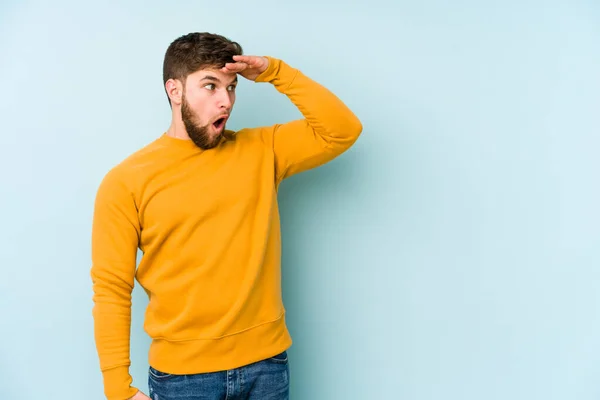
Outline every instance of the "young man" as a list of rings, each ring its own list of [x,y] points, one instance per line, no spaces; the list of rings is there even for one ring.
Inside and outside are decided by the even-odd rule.
[[[282,179],[328,162],[347,150],[357,139],[362,130],[361,122],[333,93],[282,61],[273,57],[243,56],[240,45],[217,34],[192,33],[174,40],[165,54],[163,78],[172,113],[172,124],[165,133],[112,168],[101,181],[95,201],[92,234],[92,268],[95,339],[104,381],[104,391],[108,400],[150,399],[133,385],[129,370],[131,295],[135,278],[150,297],[143,327],[151,338],[148,380],[151,399],[287,399],[289,395],[289,370],[286,351],[292,343],[286,324],[280,284],[280,237],[277,192]],[[299,109],[304,118],[283,124],[232,131],[225,128],[233,107],[238,76],[256,82],[269,82]],[[138,247],[144,255],[136,269],[136,256]]]

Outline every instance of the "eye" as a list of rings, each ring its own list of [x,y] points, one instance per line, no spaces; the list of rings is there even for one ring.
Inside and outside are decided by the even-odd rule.
[[[236,85],[232,85],[228,86],[228,91],[234,91],[236,89]]]
[[[216,86],[214,85],[216,84],[210,83],[208,85],[207,83],[204,87],[210,90],[214,90]]]

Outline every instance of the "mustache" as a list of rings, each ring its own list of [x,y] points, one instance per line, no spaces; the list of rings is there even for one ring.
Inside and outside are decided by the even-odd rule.
[[[226,131],[224,125],[222,132],[215,136],[211,136],[209,130],[214,122],[224,118],[227,120],[231,114],[230,110],[220,114],[211,122],[202,126],[197,123],[197,118],[195,114],[191,109],[185,100],[181,110],[181,117],[189,137],[199,148],[206,150],[214,148],[221,144],[223,140],[226,141],[231,141],[235,139],[235,133],[230,131]]]

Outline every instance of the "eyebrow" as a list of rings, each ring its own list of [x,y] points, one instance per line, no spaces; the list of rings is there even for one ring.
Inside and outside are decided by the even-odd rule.
[[[206,75],[199,81],[214,81],[220,83],[221,83],[221,80],[215,76],[211,75]],[[238,80],[237,75],[236,75],[232,81],[231,80],[230,84],[234,83],[237,83]]]

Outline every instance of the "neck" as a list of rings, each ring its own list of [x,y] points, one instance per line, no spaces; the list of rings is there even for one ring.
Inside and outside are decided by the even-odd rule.
[[[171,124],[166,133],[168,136],[179,139],[186,140],[191,140],[188,134],[184,124],[182,120],[180,111],[173,109],[172,116],[172,120]]]

